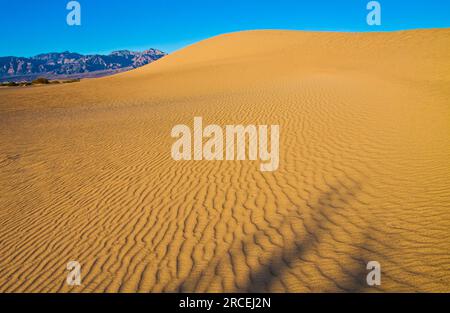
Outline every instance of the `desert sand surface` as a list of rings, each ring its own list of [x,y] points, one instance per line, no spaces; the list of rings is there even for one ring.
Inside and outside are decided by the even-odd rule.
[[[340,33],[285,31],[250,31],[222,35],[189,46],[147,66],[129,72],[74,84],[0,90],[0,292],[223,292],[246,291],[311,292],[450,291],[450,28],[380,33]],[[171,129],[176,124],[192,125],[194,116],[201,116],[205,124],[280,124],[280,163],[277,172],[261,172],[257,161],[173,161]],[[81,264],[82,285],[66,285],[66,264],[74,259]],[[373,259],[381,264],[381,286],[366,285],[367,263]]]

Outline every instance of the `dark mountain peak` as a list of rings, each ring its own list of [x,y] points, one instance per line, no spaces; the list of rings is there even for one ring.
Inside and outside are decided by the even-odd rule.
[[[41,76],[53,79],[72,77],[70,78],[98,77],[139,67],[150,63],[166,55],[166,53],[156,49],[149,49],[141,52],[137,52],[128,50],[121,50],[115,51],[107,55],[93,54],[95,55],[84,55],[68,51],[60,52],[55,52],[40,54],[30,58],[18,57],[0,57],[0,81],[8,81],[12,80],[19,81],[25,80],[29,81]]]
[[[30,59],[42,60],[46,60],[60,58],[79,58],[83,56],[83,55],[76,53],[72,53],[68,51],[63,51],[65,52],[55,52],[40,54],[33,57]]]
[[[148,54],[146,53],[151,54],[166,54],[162,51],[157,49],[151,48],[147,50],[145,50],[141,53]]]
[[[114,51],[109,54],[109,55],[118,56],[126,56],[138,54],[141,52],[135,52],[128,50],[116,50],[118,51]]]

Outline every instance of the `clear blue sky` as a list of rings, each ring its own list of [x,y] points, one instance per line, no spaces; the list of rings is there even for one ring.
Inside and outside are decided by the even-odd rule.
[[[66,22],[68,0],[0,0],[0,55],[30,56],[40,53],[58,51],[68,51],[84,53],[105,53],[119,49],[130,49],[141,50],[152,47],[171,52],[189,44],[215,35],[234,31],[256,29],[276,29],[346,31],[385,31],[421,28],[450,27],[450,0],[379,0],[382,8],[382,26],[367,26],[366,21],[366,5],[370,0],[179,0],[80,0],[82,25],[69,27]]]

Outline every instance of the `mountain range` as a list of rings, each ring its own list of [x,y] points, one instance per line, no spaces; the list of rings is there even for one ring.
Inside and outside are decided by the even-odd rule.
[[[10,56],[0,57],[0,82],[5,81],[30,81],[39,77],[44,77],[50,79],[77,78],[100,77],[124,71],[143,66],[157,60],[167,54],[157,49],[150,49],[140,52],[125,50],[115,51],[107,55],[84,55],[77,53],[68,52],[39,54],[31,58]]]

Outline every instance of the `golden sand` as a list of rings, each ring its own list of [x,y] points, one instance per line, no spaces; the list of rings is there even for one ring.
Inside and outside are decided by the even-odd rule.
[[[267,291],[450,291],[450,29],[382,33],[354,34],[281,31],[253,31],[223,35],[195,44],[140,69],[105,78],[88,80],[72,85],[0,89],[0,291],[54,292]],[[177,124],[192,124],[194,116],[201,116],[206,124],[280,124],[280,163],[277,172],[260,172],[258,163],[247,161],[174,161],[171,157],[171,128]],[[366,263],[373,259],[382,266],[382,286],[370,288],[366,283]],[[66,264],[73,259],[82,265],[82,286],[71,287],[66,284]]]

